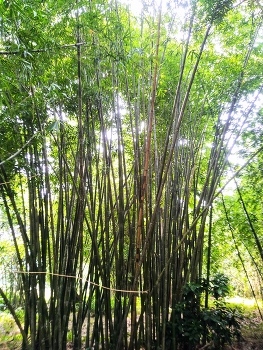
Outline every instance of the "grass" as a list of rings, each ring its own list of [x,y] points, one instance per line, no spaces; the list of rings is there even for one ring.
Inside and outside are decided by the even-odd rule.
[[[237,309],[243,316],[248,318],[252,318],[260,316],[258,310],[257,305],[254,299],[251,299],[239,297],[233,297],[235,298],[226,299],[227,306],[233,309]],[[258,301],[258,306],[259,304],[260,309],[262,309],[263,305],[262,301]]]
[[[11,314],[7,311],[1,311],[0,314],[0,349],[4,350],[5,349],[14,349],[18,348],[21,343],[22,337],[20,334],[19,330]]]

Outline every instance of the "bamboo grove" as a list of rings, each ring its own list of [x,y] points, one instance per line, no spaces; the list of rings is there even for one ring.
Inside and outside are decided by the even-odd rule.
[[[222,188],[237,169],[230,173],[229,156],[258,110],[262,86],[262,6],[256,1],[207,0],[175,1],[164,4],[142,2],[140,15],[133,14],[125,4],[112,1],[41,1],[3,1],[1,8],[1,48],[0,169],[1,217],[15,248],[16,261],[12,270],[24,307],[24,320],[19,319],[3,287],[0,292],[19,326],[23,339],[22,349],[66,349],[70,330],[73,349],[81,349],[83,343],[86,349],[151,349],[154,344],[162,349],[166,348],[166,324],[173,321],[175,305],[181,300],[183,285],[209,275],[207,251],[204,247],[208,242],[210,214]],[[176,350],[176,334],[172,333],[172,348]]]

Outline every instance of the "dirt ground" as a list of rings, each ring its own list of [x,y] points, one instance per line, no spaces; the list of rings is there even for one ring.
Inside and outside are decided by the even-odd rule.
[[[226,345],[225,350],[263,350],[263,340],[255,339],[247,339],[238,343],[234,343],[231,348],[231,346],[227,346]]]
[[[242,330],[242,335],[243,339],[239,342],[233,342],[232,347],[230,346],[225,346],[225,350],[263,350],[263,323],[260,317],[258,316],[254,316],[256,317],[247,318],[243,318],[245,319],[241,322],[242,326],[241,328]]]
[[[251,338],[242,341],[238,343],[233,343],[233,345],[231,346],[225,346],[224,350],[263,350],[263,339],[255,339]],[[14,344],[12,340],[9,341],[0,343],[0,350],[19,350],[20,348],[18,344]],[[71,350],[73,349],[72,344],[68,343],[67,350]]]
[[[243,339],[239,342],[233,342],[232,346],[226,345],[223,350],[263,350],[263,323],[260,317],[255,316],[250,318],[244,318],[242,322],[242,335]],[[9,326],[10,327],[6,327],[9,321],[5,320],[5,324],[0,324],[0,339],[5,337],[5,341],[0,341],[0,350],[19,350],[21,345],[15,338],[19,331],[11,322]],[[73,348],[71,343],[68,343],[67,350],[72,350]],[[204,350],[210,350],[212,347],[208,345],[202,348]],[[83,345],[83,350],[85,347]]]

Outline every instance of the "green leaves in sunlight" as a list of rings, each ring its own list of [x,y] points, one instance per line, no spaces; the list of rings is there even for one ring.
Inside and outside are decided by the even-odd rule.
[[[218,23],[222,22],[222,21],[226,15],[231,9],[233,5],[234,1],[232,0],[202,0],[200,1],[204,8],[204,9],[206,16],[207,21],[218,24]]]

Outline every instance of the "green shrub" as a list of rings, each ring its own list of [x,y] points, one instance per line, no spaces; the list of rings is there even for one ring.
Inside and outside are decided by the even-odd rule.
[[[229,293],[230,291],[229,278],[225,275],[221,273],[217,273],[211,281],[212,294],[216,300],[226,297]]]
[[[218,274],[213,278],[209,284],[204,279],[200,284],[194,283],[189,283],[184,287],[183,292],[182,302],[177,304],[172,313],[172,321],[167,325],[167,329],[174,327],[174,331],[177,343],[184,349],[194,349],[197,345],[204,344],[211,342],[215,349],[220,349],[226,343],[230,343],[236,338],[241,337],[240,326],[241,315],[237,311],[227,307],[223,299],[229,292],[228,278],[222,274]],[[201,297],[206,289],[215,299],[215,307],[208,309],[204,308],[200,303]]]
[[[208,309],[203,309],[200,315],[201,317],[203,327],[206,331],[206,340],[211,341],[216,349],[218,349],[226,343],[231,344],[233,339],[240,339],[241,335],[240,327],[240,323],[241,315],[235,310],[230,309],[222,305],[219,305],[218,308]]]

